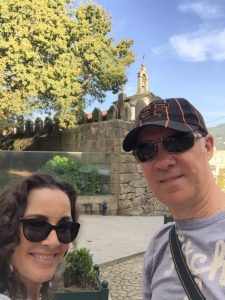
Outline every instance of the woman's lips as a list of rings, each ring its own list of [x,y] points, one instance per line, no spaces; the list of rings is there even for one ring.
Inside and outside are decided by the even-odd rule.
[[[31,253],[32,256],[40,260],[47,261],[48,261],[52,260],[55,256],[57,254],[43,254],[35,253]]]
[[[57,260],[58,253],[49,254],[35,253],[30,253],[30,254],[32,258],[36,263],[37,264],[43,266],[51,267]]]

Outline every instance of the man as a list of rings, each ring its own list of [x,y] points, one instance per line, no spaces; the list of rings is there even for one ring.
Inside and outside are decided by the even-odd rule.
[[[209,134],[202,116],[198,110],[189,102],[185,99],[179,98],[155,100],[142,109],[136,120],[135,127],[128,133],[123,142],[123,150],[128,151],[133,151],[134,157],[140,162],[143,173],[152,190],[159,200],[168,207],[175,221],[175,226],[186,262],[196,282],[206,299],[225,299],[225,195],[217,188],[208,162],[213,157],[213,136]],[[153,299],[158,300],[175,300],[188,299],[174,267],[169,244],[169,232],[174,223],[165,224],[152,240],[145,254],[143,282],[143,296],[145,300]]]

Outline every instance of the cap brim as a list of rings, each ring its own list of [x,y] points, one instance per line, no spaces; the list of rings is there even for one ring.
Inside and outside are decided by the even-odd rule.
[[[137,127],[135,128],[128,133],[125,138],[122,145],[124,150],[124,151],[128,152],[134,149],[134,147],[136,144],[139,133],[143,128],[144,127]]]
[[[143,128],[151,126],[158,126],[160,127],[172,129],[177,131],[186,133],[191,132],[192,132],[195,130],[199,129],[199,127],[195,125],[188,126],[183,123],[174,121],[170,121],[169,126],[166,126],[165,122],[167,121],[157,120],[159,121],[152,122],[148,124],[145,124],[142,126],[137,127],[133,129],[128,133],[124,139],[122,146],[124,151],[128,152],[134,149],[135,145],[137,144],[137,140],[140,132]]]

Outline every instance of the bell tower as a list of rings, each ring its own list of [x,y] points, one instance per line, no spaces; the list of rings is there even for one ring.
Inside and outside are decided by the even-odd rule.
[[[138,81],[137,94],[147,93],[149,91],[148,88],[148,81],[149,79],[146,68],[142,62],[141,67],[141,68],[139,72],[138,73]]]

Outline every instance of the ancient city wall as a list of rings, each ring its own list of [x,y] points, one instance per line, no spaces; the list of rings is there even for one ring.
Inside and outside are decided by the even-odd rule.
[[[131,154],[124,152],[121,145],[124,137],[133,125],[133,121],[126,121],[119,119],[114,119],[106,121],[87,123],[78,126],[77,128],[63,131],[51,130],[46,134],[36,136],[32,138],[32,142],[28,145],[26,150],[34,151],[56,151],[79,152],[90,152],[110,154],[111,159],[110,170],[111,175],[110,180],[111,192],[117,200],[117,213],[120,215],[161,215],[165,212],[165,208],[152,193],[138,165]],[[21,140],[15,141],[14,146],[15,150],[21,150]]]

